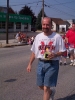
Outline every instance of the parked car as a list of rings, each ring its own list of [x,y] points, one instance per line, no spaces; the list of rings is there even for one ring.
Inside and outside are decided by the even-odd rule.
[[[36,28],[35,27],[31,27],[31,31],[35,32],[36,30]]]

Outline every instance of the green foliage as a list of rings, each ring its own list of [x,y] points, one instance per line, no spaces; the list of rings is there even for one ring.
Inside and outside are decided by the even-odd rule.
[[[40,30],[42,29],[41,23],[42,15],[42,8],[37,17],[36,24],[36,28]],[[46,17],[45,11],[44,13],[44,17]]]
[[[30,7],[29,7],[25,5],[23,8],[22,6],[22,8],[19,12],[19,14],[26,15],[27,15],[31,16],[32,20],[31,24],[34,25],[35,25],[36,21],[36,17]]]

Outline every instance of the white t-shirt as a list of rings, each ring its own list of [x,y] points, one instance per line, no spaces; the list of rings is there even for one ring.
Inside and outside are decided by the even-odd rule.
[[[52,53],[62,52],[66,51],[65,45],[63,40],[61,36],[58,34],[57,35],[54,31],[51,35],[48,36],[44,35],[43,31],[42,33],[41,33],[36,36],[33,44],[31,50],[35,55],[36,58],[46,59],[45,58],[44,54],[47,52],[54,52]],[[60,57],[56,57],[51,60],[59,60]]]
[[[18,32],[15,37],[17,40],[19,36]]]

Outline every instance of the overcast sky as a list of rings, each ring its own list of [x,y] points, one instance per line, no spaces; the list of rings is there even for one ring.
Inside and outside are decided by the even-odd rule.
[[[57,18],[61,18],[65,20],[68,19],[66,20],[71,19],[75,19],[75,0],[44,0],[44,4],[45,4],[44,9],[45,12],[47,16]],[[36,16],[37,16],[40,11],[42,7],[42,2],[43,0],[9,0],[9,4],[13,9],[13,10],[18,12],[19,11],[23,8],[21,7],[25,7],[23,6],[26,5],[30,7],[31,7],[31,9],[34,13]],[[7,5],[7,0],[0,0],[0,6],[2,6],[6,7]]]

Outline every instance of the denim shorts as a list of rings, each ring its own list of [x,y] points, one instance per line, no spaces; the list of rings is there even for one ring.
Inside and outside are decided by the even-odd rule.
[[[39,59],[37,69],[37,85],[40,86],[45,86],[52,87],[56,87],[58,75],[59,67],[59,61],[57,60],[52,60],[48,62],[40,61]]]

